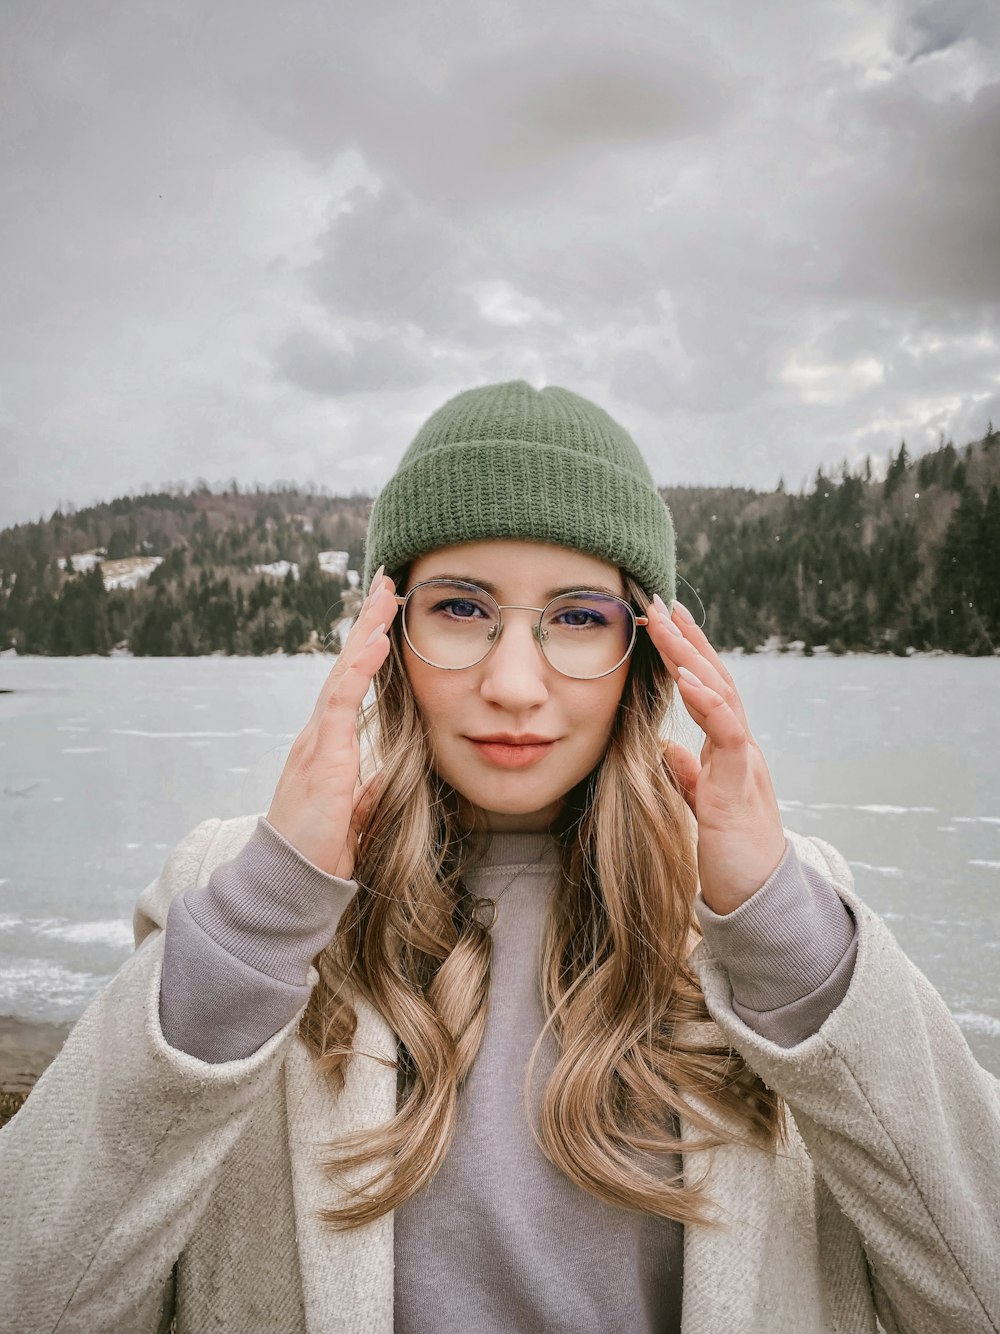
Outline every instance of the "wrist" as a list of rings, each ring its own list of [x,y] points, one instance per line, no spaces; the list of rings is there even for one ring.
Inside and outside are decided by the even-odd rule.
[[[777,874],[786,856],[789,844],[782,831],[780,848],[776,845],[767,855],[763,855],[751,866],[742,858],[738,869],[729,867],[725,876],[700,879],[699,888],[702,899],[717,916],[726,916],[740,908],[769,884]]]

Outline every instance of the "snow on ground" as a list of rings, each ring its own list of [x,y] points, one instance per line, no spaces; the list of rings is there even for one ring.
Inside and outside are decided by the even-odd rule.
[[[73,553],[70,558],[75,572],[83,574],[100,564],[105,587],[108,591],[119,588],[134,588],[151,574],[164,558],[157,556],[134,556],[118,560],[108,560],[101,548],[86,552]],[[357,589],[361,580],[358,572],[347,568],[349,553],[342,551],[324,551],[318,553],[319,566],[323,572],[346,580],[350,588]],[[291,570],[294,579],[299,579],[299,565],[295,562],[280,560],[266,564],[258,564],[253,567],[256,572],[283,580]],[[66,569],[67,558],[60,558],[56,561],[60,569]]]
[[[258,564],[253,567],[256,572],[278,578],[285,578],[291,569],[293,578],[297,580],[299,576],[299,568],[297,563],[282,560],[266,564]]]
[[[105,557],[102,551],[94,551],[73,554],[70,559],[76,572],[80,573],[89,572],[95,565],[104,561]],[[67,562],[66,558],[59,558],[56,563],[60,569],[65,569]]]
[[[106,591],[122,588],[134,589],[152,573],[162,562],[164,558],[157,556],[145,556],[143,557],[131,557],[113,561],[104,560],[101,564],[101,571]]]
[[[116,560],[108,560],[101,549],[96,549],[88,552],[74,553],[70,556],[75,573],[86,573],[99,564],[106,591],[120,588],[133,589],[150,575],[164,559],[158,556],[134,556]],[[58,558],[57,563],[60,569],[66,569],[66,558]]]
[[[343,551],[320,551],[317,555],[320,568],[323,572],[348,581],[351,588],[358,587],[359,577],[357,572],[346,568],[350,553]],[[299,567],[297,563],[281,560],[267,564],[254,565],[255,571],[278,578],[284,578],[290,569],[295,579],[299,579]]]
[[[321,569],[326,573],[337,576],[342,579],[348,574],[347,565],[349,554],[344,551],[324,551],[317,554]]]

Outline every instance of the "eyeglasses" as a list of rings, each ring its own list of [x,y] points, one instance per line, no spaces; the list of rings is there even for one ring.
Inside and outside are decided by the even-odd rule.
[[[586,589],[565,593],[549,601],[544,608],[497,603],[491,595],[474,583],[447,579],[433,579],[418,584],[395,600],[400,607],[403,636],[411,649],[423,662],[443,670],[461,670],[481,663],[498,641],[503,629],[502,610],[522,609],[540,613],[531,631],[544,660],[562,674],[575,679],[597,679],[612,673],[627,659],[635,644],[637,626],[646,626],[648,618],[637,615],[627,602],[613,595]]]

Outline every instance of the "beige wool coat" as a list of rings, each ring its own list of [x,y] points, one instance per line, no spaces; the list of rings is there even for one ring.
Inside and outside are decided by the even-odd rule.
[[[396,1073],[361,1054],[354,1058],[343,1094],[335,1100],[315,1072],[292,1022],[247,1059],[211,1066],[166,1044],[157,1017],[164,926],[171,899],[234,856],[256,826],[255,816],[202,823],[178,844],[135,908],[136,951],[81,1018],[22,1110],[0,1134],[0,1329],[11,1334],[147,1334],[176,1325],[177,1333],[390,1334],[393,1327],[393,1217],[349,1234],[324,1230],[315,1212],[335,1197],[318,1164],[321,1145],[345,1132],[386,1122],[396,1113]],[[713,1017],[732,1045],[788,1103],[794,1120],[788,1144],[776,1154],[735,1146],[685,1160],[689,1172],[709,1171],[720,1230],[685,1228],[683,1334],[855,1334],[876,1330],[959,1334],[1000,1329],[1000,1086],[975,1062],[940,997],[901,951],[887,928],[853,893],[851,873],[841,856],[824,841],[787,832],[799,856],[831,879],[858,921],[858,957],[848,994],[815,1035],[791,1049],[779,1048],[744,1025],[733,1011],[727,976],[701,943],[693,957]],[[396,1037],[373,1008],[359,1000],[355,1051],[395,1059]]]

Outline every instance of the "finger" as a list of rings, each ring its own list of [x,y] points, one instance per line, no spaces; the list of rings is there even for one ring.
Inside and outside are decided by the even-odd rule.
[[[357,862],[359,851],[359,840],[352,827],[351,832],[345,842],[345,846],[337,864],[334,875],[345,880],[353,879],[354,871]]]
[[[680,604],[674,599],[669,617],[672,623],[680,629],[686,642],[692,645],[698,652],[712,667],[724,683],[726,689],[718,692],[728,699],[727,691],[732,694],[738,707],[734,710],[741,714],[746,722],[737,687],[733,678],[705,633],[693,620],[689,620],[679,608]],[[734,700],[729,698],[730,705],[734,708]]]
[[[343,667],[324,689],[314,709],[313,728],[318,735],[319,751],[330,749],[334,751],[352,741],[357,741],[360,712],[371,687],[374,677],[390,654],[391,648],[384,626],[380,623],[373,642],[357,650],[346,659]]]
[[[673,678],[677,680],[679,666],[683,666],[695,672],[697,676],[720,695],[729,688],[715,670],[684,637],[675,623],[652,606],[648,609],[647,626],[649,635]]]
[[[336,662],[321,687],[314,710],[314,719],[318,721],[326,715],[334,701],[360,709],[375,673],[389,654],[387,630],[399,609],[395,600],[395,586],[387,577],[374,588],[358,613]]]
[[[722,696],[687,667],[677,667],[677,687],[688,711],[711,742],[722,750],[734,751],[747,748],[748,738],[747,729],[743,720]]]
[[[697,758],[688,750],[674,742],[666,742],[663,751],[663,757],[678,786],[690,806],[694,811],[694,793],[701,766]]]
[[[360,784],[355,791],[352,818],[352,828],[358,828],[367,823],[375,800],[377,796],[377,780],[380,774],[376,773]]]
[[[648,631],[661,656],[675,678],[678,666],[685,666],[725,701],[744,725],[748,727],[745,712],[735,684],[701,631],[696,631],[711,652],[711,658],[705,655],[688,635],[698,628],[683,622],[679,617],[671,617],[657,607],[654,602],[648,609]]]

